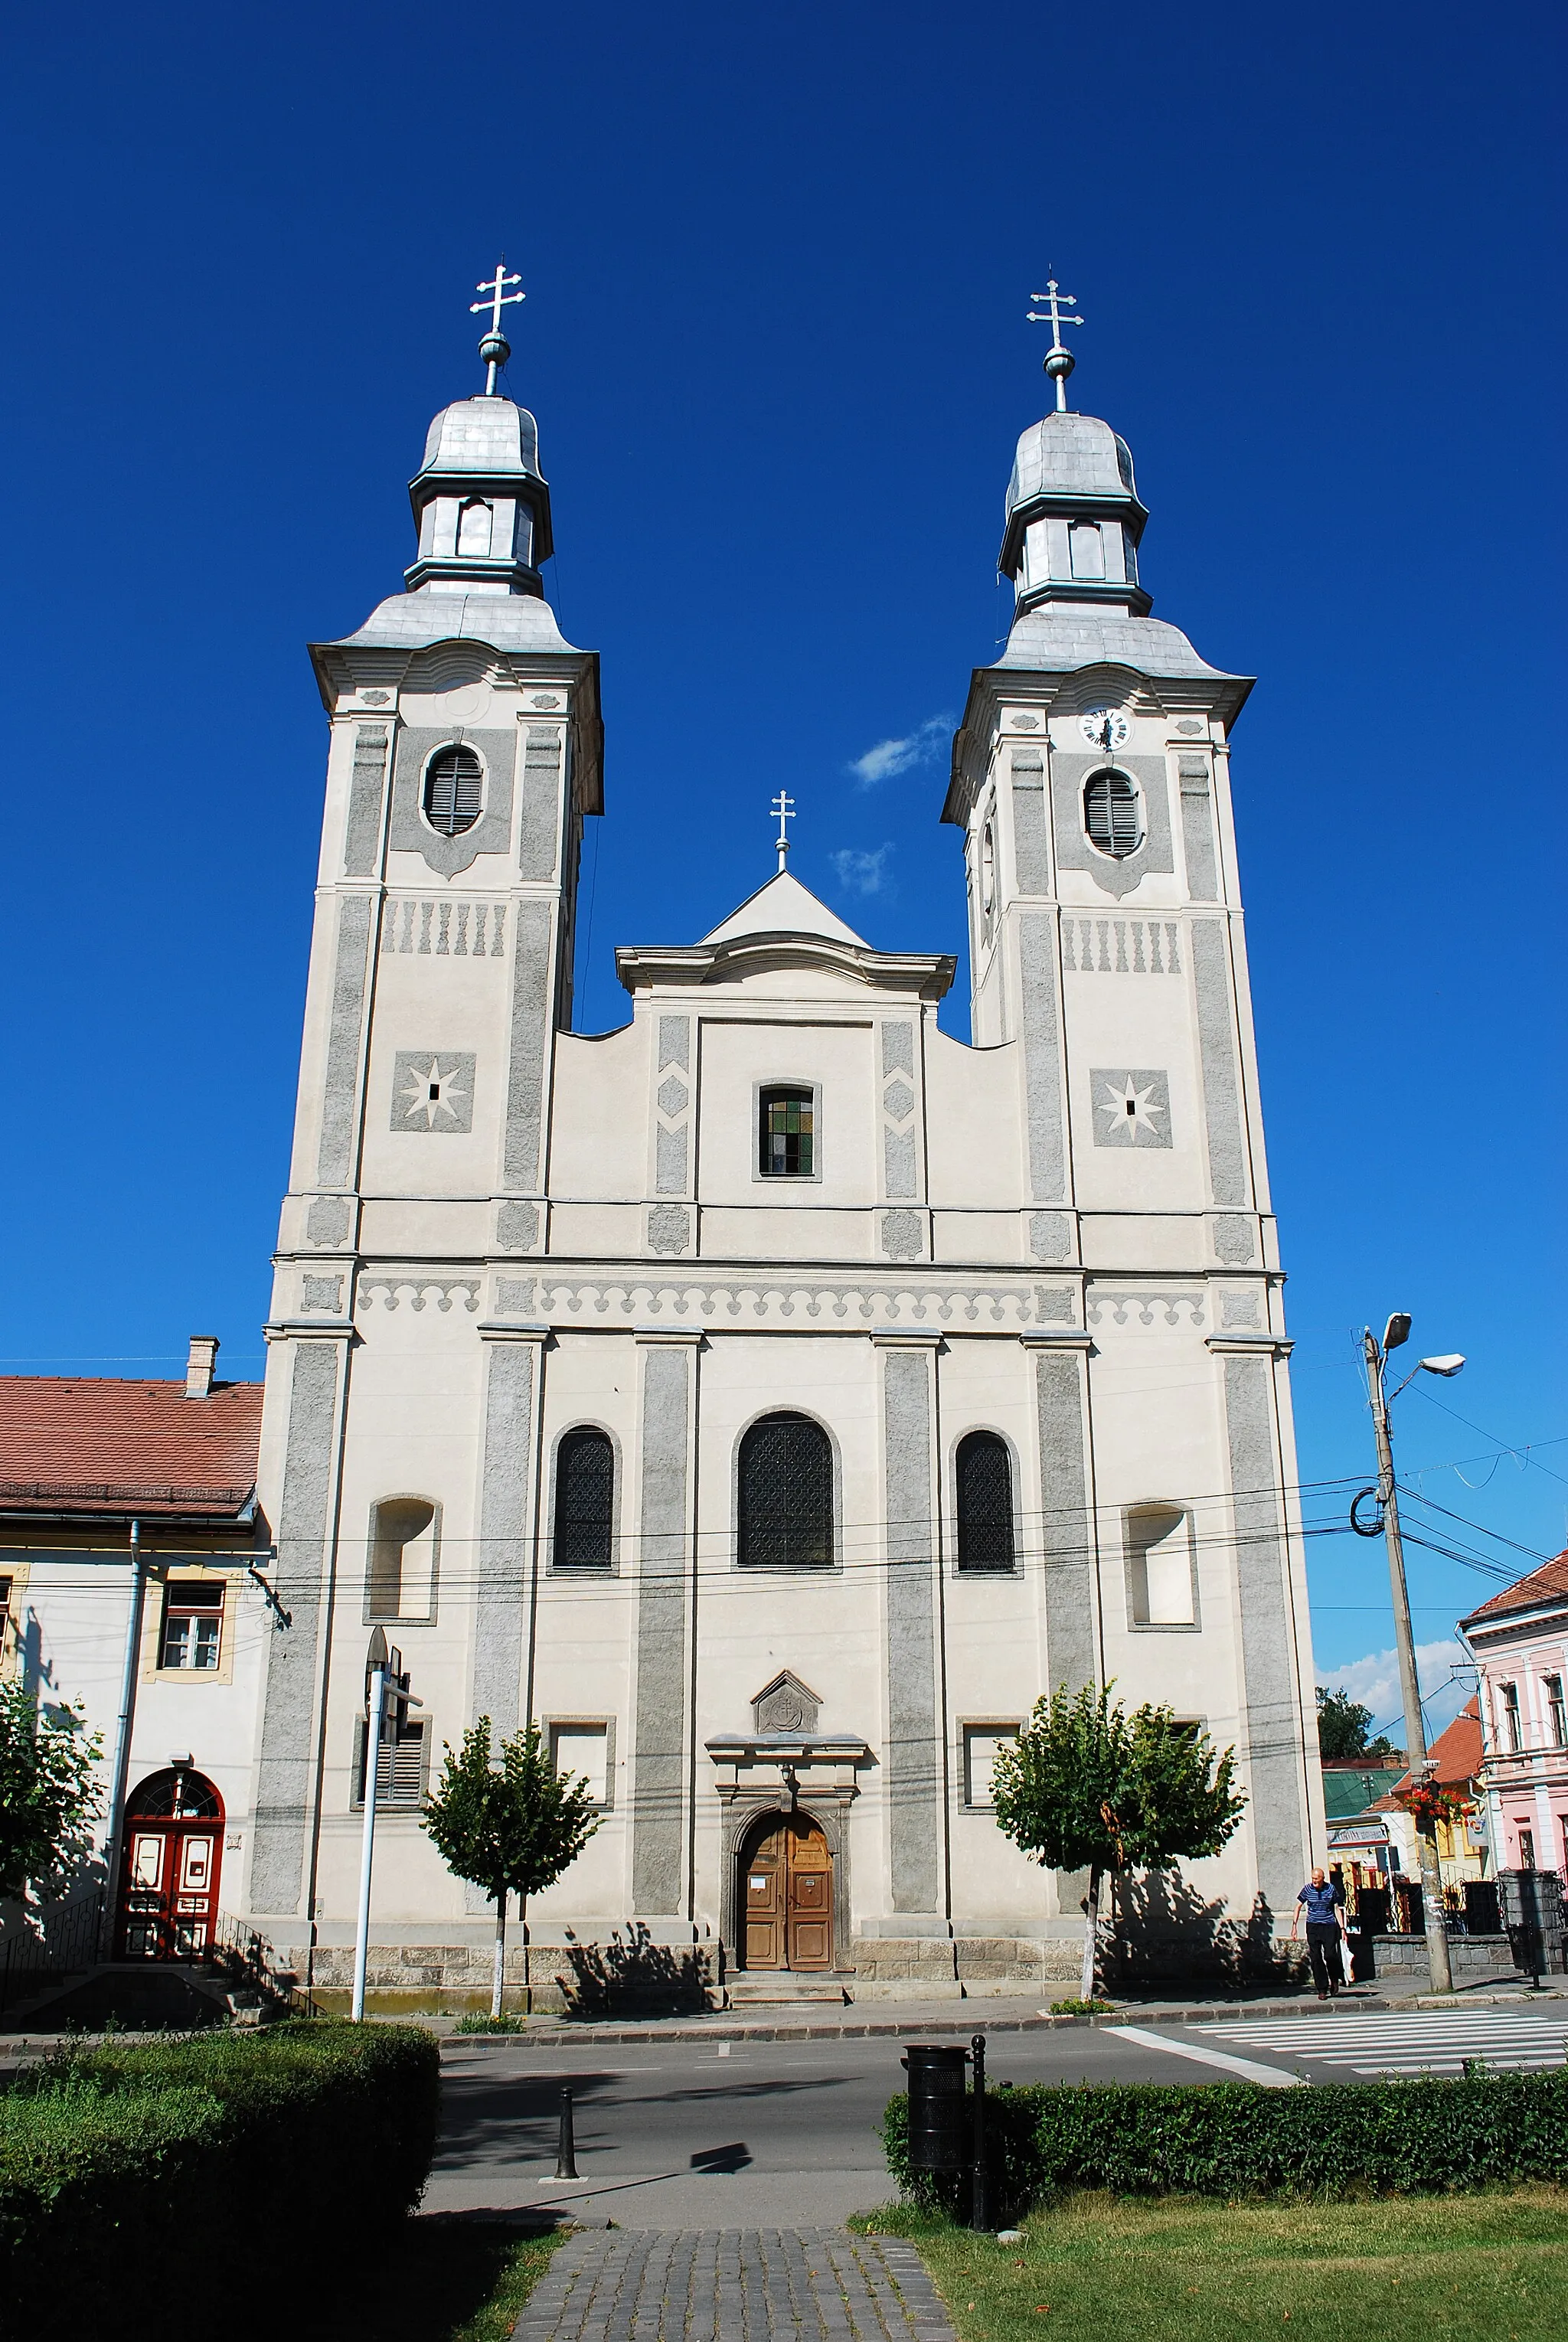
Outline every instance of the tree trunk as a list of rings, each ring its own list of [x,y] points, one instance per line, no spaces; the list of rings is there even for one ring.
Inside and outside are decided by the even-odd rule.
[[[1094,1988],[1102,1868],[1098,1863],[1091,1867],[1089,1890],[1085,1909],[1085,1927],[1080,1997],[1086,2001],[1094,1997]]]
[[[527,1917],[527,1898],[520,1895],[519,1903],[519,1913],[524,1951],[524,2009],[525,2017],[532,2017],[531,1972],[531,1950]]]
[[[496,1891],[495,1898],[497,1915],[494,1938],[491,2015],[493,2019],[498,2019],[503,2013],[504,1956],[507,1893],[503,1887]]]

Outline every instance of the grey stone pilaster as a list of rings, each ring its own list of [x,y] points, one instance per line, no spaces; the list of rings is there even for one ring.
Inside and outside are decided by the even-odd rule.
[[[534,1426],[544,1335],[541,1328],[516,1338],[492,1338],[487,1343],[471,1716],[491,1717],[494,1740],[514,1734],[519,1726],[524,1632],[532,1578],[532,1498],[535,1449]]]
[[[1023,1039],[1031,1196],[1037,1202],[1058,1202],[1064,1198],[1066,1184],[1062,1056],[1062,1028],[1054,921],[1048,913],[1024,914],[1019,920],[1020,1026]]]
[[[936,1692],[936,1561],[934,1531],[934,1450],[933,1346],[913,1346],[884,1340],[882,1346],[887,1554],[887,1738],[884,1756],[889,1826],[892,1907],[894,1911],[932,1915],[941,1907],[943,1818],[939,1764],[941,1736]]]
[[[340,898],[318,1154],[317,1180],[325,1186],[349,1185],[354,1172],[360,1086],[360,1059],[373,908],[369,896],[355,894]]]
[[[1183,756],[1177,759],[1183,849],[1189,893],[1195,901],[1215,902],[1219,897],[1213,812],[1208,764],[1204,757]]]
[[[696,1343],[649,1339],[643,1343],[641,1468],[634,1671],[635,1706],[632,1801],[632,1891],[634,1910],[641,1916],[679,1916],[684,1907],[684,1781],[687,1736],[687,1610],[692,1572],[689,1494]]]
[[[329,1612],[328,1541],[341,1371],[346,1372],[346,1343],[339,1338],[309,1338],[295,1343],[289,1372],[289,1410],[276,1530],[275,1591],[291,1624],[269,1630],[265,1646],[265,1676],[249,1892],[252,1911],[282,1917],[298,1913],[304,1887],[312,1772],[315,1755],[317,1685],[324,1634]]]
[[[1294,1656],[1270,1364],[1266,1357],[1228,1356],[1223,1359],[1225,1414],[1236,1542],[1237,1605],[1243,1651],[1245,1787],[1262,1891],[1280,1927],[1301,1885],[1306,1855]]]
[[[1040,746],[1014,747],[1010,757],[1012,789],[1014,852],[1017,888],[1020,895],[1044,896],[1050,892],[1050,861],[1044,757]]]
[[[1245,1149],[1242,1125],[1231,969],[1223,923],[1214,919],[1199,919],[1190,929],[1212,1199],[1218,1205],[1244,1205],[1248,1199]]]
[[[1035,1383],[1043,1508],[1042,1540],[1044,1573],[1044,1617],[1048,1688],[1065,1685],[1070,1691],[1096,1679],[1095,1536],[1084,1427],[1085,1359],[1078,1350],[1042,1346],[1035,1351]]]
[[[352,876],[376,876],[380,869],[382,825],[388,735],[385,725],[359,726],[355,739],[345,852],[345,873]]]
[[[552,913],[549,902],[524,899],[515,906],[512,1012],[504,1156],[505,1185],[527,1192],[538,1189],[547,1066],[546,1039],[552,1015]]]

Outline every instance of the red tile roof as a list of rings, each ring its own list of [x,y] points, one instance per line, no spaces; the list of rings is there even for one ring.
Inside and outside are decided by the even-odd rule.
[[[1561,1597],[1568,1597],[1568,1549],[1491,1598],[1461,1622],[1462,1627],[1468,1628],[1473,1623],[1533,1607]]]
[[[186,1398],[184,1381],[0,1376],[0,1513],[231,1517],[242,1510],[255,1487],[263,1393],[261,1384],[215,1384],[207,1398]]]
[[[1456,1786],[1468,1784],[1481,1774],[1483,1750],[1478,1696],[1473,1696],[1456,1717],[1432,1746],[1428,1756],[1434,1768],[1433,1777],[1437,1783]],[[1399,1794],[1413,1778],[1407,1772],[1391,1792],[1376,1800],[1370,1811],[1397,1810]]]

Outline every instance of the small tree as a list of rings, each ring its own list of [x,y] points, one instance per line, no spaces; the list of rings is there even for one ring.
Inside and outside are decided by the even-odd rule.
[[[1392,1755],[1392,1745],[1385,1736],[1369,1741],[1368,1732],[1372,1720],[1372,1709],[1353,1700],[1347,1692],[1316,1686],[1317,1728],[1320,1756],[1326,1759],[1376,1758]]]
[[[565,1871],[600,1825],[585,1781],[555,1772],[534,1722],[500,1744],[497,1764],[492,1758],[491,1721],[486,1715],[465,1733],[457,1755],[445,1744],[443,1776],[422,1817],[424,1827],[452,1872],[482,1888],[496,1906],[491,2016],[502,2015],[507,1894],[517,1893],[524,1934],[524,2007],[532,2008],[527,1963],[527,1899],[547,1888]]]
[[[999,1827],[1024,1850],[1049,1868],[1089,1871],[1081,1991],[1085,2000],[1094,1994],[1103,1877],[1133,1867],[1154,1867],[1218,1852],[1236,1827],[1247,1800],[1233,1789],[1233,1750],[1218,1756],[1203,1732],[1178,1721],[1168,1707],[1144,1705],[1129,1718],[1111,1689],[1085,1686],[1074,1696],[1064,1685],[1037,1703],[1031,1721],[1012,1745],[998,1750],[994,1770],[994,1795]]]
[[[102,1752],[101,1736],[86,1732],[85,1714],[67,1706],[39,1709],[25,1684],[15,1680],[0,1684],[0,1897],[21,1898],[29,1882],[39,1887],[61,1882],[92,1850],[88,1825],[105,1810],[95,1772]]]

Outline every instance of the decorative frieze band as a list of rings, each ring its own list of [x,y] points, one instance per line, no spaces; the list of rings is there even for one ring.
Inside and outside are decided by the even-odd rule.
[[[443,956],[502,958],[504,955],[504,903],[500,901],[444,899],[394,896],[387,899],[384,914],[381,946],[382,955]]]
[[[1066,916],[1062,924],[1064,966],[1070,972],[1177,975],[1182,973],[1178,923],[1171,920],[1143,920]]]
[[[871,1280],[813,1281],[774,1277],[705,1279],[642,1276],[505,1277],[498,1286],[496,1313],[563,1320],[643,1322],[666,1316],[674,1320],[814,1324],[828,1331],[837,1326],[939,1325],[945,1327],[1017,1332],[1035,1324],[1060,1324],[1074,1315],[1073,1288],[1018,1284],[975,1288],[922,1282],[899,1286]]]

